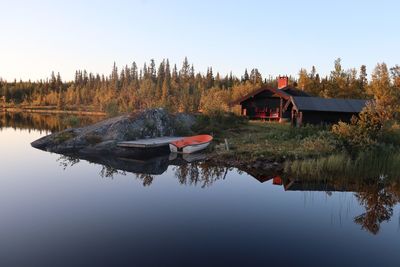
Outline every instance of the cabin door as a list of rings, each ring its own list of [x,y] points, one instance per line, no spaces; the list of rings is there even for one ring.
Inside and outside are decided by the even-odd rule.
[[[296,121],[296,126],[299,127],[303,124],[302,123],[303,113],[301,112],[297,112]]]

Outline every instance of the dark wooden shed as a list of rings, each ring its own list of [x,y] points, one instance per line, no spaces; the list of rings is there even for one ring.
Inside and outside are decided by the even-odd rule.
[[[291,120],[293,125],[300,126],[303,124],[329,124],[336,123],[339,121],[349,122],[353,115],[358,115],[367,104],[368,100],[352,99],[343,99],[329,98],[311,97],[291,96],[287,102],[284,108],[285,111],[291,111]]]

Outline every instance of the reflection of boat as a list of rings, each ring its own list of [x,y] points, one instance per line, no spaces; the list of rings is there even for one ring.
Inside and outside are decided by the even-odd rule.
[[[202,153],[188,154],[182,154],[174,153],[170,153],[169,158],[170,161],[177,162],[181,162],[190,163],[194,162],[201,161],[205,160],[207,157],[207,155]]]
[[[187,137],[183,138],[180,140],[170,142],[169,146],[171,151],[171,152],[178,153],[188,154],[196,152],[205,149],[211,142],[213,138],[212,136],[208,135],[196,135],[198,136]]]
[[[206,155],[206,154],[201,153],[197,153],[195,154],[182,154],[182,157],[186,162],[191,163],[193,162],[205,160],[207,156]]]

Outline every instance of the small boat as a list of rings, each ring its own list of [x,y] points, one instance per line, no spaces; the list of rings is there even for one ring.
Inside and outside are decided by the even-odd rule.
[[[211,142],[213,138],[212,136],[208,135],[198,135],[196,136],[186,137],[179,140],[170,142],[169,146],[172,153],[178,153],[189,154],[192,153],[202,150],[208,147],[208,146]]]

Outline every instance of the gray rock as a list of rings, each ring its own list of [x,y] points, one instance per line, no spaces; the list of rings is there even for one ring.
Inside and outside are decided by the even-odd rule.
[[[170,114],[165,109],[159,108],[157,109],[150,109],[140,113],[127,114],[104,120],[89,126],[79,128],[69,129],[43,137],[31,143],[33,147],[44,150],[57,153],[81,153],[85,154],[98,153],[109,153],[122,154],[126,153],[126,149],[117,148],[117,143],[121,141],[126,141],[164,136],[186,135],[191,133],[191,128],[195,121],[194,116],[187,114]]]

